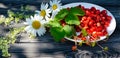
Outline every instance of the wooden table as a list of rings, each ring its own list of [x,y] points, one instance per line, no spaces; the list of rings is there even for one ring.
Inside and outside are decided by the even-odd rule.
[[[64,43],[57,43],[53,41],[53,37],[50,36],[49,32],[47,32],[44,36],[37,38],[39,39],[32,39],[31,41],[26,33],[21,34],[21,37],[17,39],[16,43],[12,45],[11,46],[9,50],[9,51],[12,55],[11,58],[46,58],[44,57],[49,58],[78,58],[82,57],[83,58],[83,57],[88,58],[101,58],[99,57],[104,58],[106,57],[111,58],[120,58],[120,0],[62,0],[63,5],[70,3],[79,2],[86,2],[96,4],[101,6],[109,10],[114,16],[116,20],[117,25],[116,23],[116,29],[113,34],[112,34],[107,42],[103,42],[101,45],[104,47],[105,46],[109,47],[109,48],[108,52],[103,52],[100,47],[96,46],[95,47],[91,47],[84,45],[82,47],[78,47],[79,49],[79,51],[75,52],[71,51],[72,44],[73,46],[74,44],[75,43],[68,41]],[[50,0],[0,0],[0,14],[5,14],[8,12],[6,11],[10,9],[14,11],[19,11],[20,7],[20,5],[30,5],[31,9],[31,10],[35,11],[33,10],[39,9],[41,2],[47,2]],[[0,28],[0,35],[4,35],[6,32],[7,27],[4,27],[4,29],[1,25]],[[19,25],[19,24],[17,25],[12,25],[15,27]],[[0,58],[2,58],[1,53],[0,54]]]

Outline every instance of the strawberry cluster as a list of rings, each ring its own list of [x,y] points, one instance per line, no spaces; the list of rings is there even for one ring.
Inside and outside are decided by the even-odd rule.
[[[98,39],[102,36],[104,36],[108,35],[107,28],[109,25],[111,21],[112,17],[108,15],[107,16],[107,11],[105,10],[99,11],[101,10],[94,8],[96,7],[86,8],[83,6],[77,6],[80,8],[85,11],[85,15],[83,16],[79,16],[80,24],[80,25],[75,26],[76,32],[80,32],[83,27],[85,30],[86,30],[89,37],[83,36],[83,35],[81,32],[78,36],[77,35],[78,39],[82,40],[86,40],[88,37],[90,41],[93,41]]]

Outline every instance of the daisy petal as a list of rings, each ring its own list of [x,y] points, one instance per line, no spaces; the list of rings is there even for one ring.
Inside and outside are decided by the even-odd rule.
[[[49,19],[46,15],[45,17],[47,21],[48,20],[49,22]]]
[[[52,1],[50,1],[50,5],[52,6]]]
[[[41,10],[44,9],[44,5],[45,4],[41,3]]]
[[[40,36],[44,34],[45,34],[46,31],[44,27],[41,27],[38,31],[38,35]]]
[[[36,32],[37,31],[33,30],[30,32],[35,36],[36,36]]]
[[[34,18],[35,17],[31,16],[31,20],[34,20]]]
[[[23,24],[28,25],[28,23],[27,22],[23,22]]]
[[[53,11],[52,14],[51,18],[54,18],[55,16],[58,12],[59,11]]]
[[[37,10],[36,9],[35,13],[38,14],[41,12]]]
[[[30,28],[30,26],[27,26],[25,29],[27,32]]]
[[[46,10],[48,7],[48,3],[46,3],[45,8]]]
[[[60,1],[62,0],[58,0],[58,3],[62,2]]]

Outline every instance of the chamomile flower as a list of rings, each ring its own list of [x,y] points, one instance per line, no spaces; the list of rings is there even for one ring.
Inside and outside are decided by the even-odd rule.
[[[39,12],[37,9],[36,13],[42,17],[42,19],[46,19],[44,20],[49,21],[49,19],[51,11],[48,7],[48,6],[47,2],[46,4],[42,3],[41,6],[41,8]]]
[[[61,2],[60,4],[61,0],[52,0],[51,2],[50,0],[51,11],[52,9],[52,14],[51,18],[54,18],[57,13],[59,12],[62,7],[61,6]]]
[[[33,34],[35,37],[38,33],[39,36],[43,35],[46,31],[45,27],[44,26],[45,20],[41,20],[43,19],[39,16],[37,15],[34,15],[34,17],[32,16],[29,18],[27,18],[25,24],[29,25],[25,28],[25,31],[27,31],[27,33]]]

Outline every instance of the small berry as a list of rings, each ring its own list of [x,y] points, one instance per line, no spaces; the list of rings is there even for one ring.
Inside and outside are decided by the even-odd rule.
[[[77,46],[73,45],[75,46],[72,46],[72,51],[76,51],[77,50]]]

